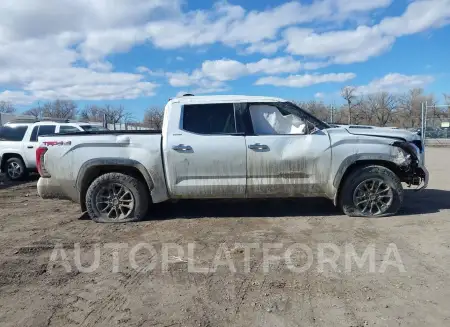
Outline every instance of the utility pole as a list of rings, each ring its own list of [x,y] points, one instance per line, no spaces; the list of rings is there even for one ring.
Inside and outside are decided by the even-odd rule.
[[[330,106],[330,123],[334,123],[334,117],[335,109],[335,105],[333,104],[331,105]]]

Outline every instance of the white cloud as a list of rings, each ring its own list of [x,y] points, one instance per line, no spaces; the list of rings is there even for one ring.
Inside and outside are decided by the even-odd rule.
[[[450,0],[422,0],[411,2],[402,16],[385,18],[380,23],[373,26],[360,26],[352,30],[331,31],[322,33],[317,33],[310,29],[295,27],[288,28],[284,33],[284,37],[288,44],[287,51],[293,54],[316,58],[330,58],[333,63],[346,64],[364,62],[389,50],[399,36],[417,33],[435,27],[450,23]],[[368,0],[358,2],[343,0],[339,0],[341,6],[356,12],[358,8],[369,10],[373,3]],[[378,7],[389,4],[390,1],[380,1],[376,2]]]
[[[188,91],[181,91],[177,93],[177,97],[181,96],[188,93],[196,95],[204,94],[219,93],[227,92],[231,89],[230,88],[226,86],[221,86],[223,87],[202,87],[191,89]]]
[[[314,2],[310,5],[303,5],[298,2],[291,1],[269,10],[263,12],[251,11],[242,19],[233,22],[224,36],[223,34],[222,41],[226,44],[255,43],[268,39],[274,39],[279,29],[294,24],[309,22],[321,17],[325,17],[331,13],[330,7],[323,2]]]
[[[201,71],[202,76],[213,79],[213,80],[224,81],[233,80],[245,75],[249,72],[246,64],[233,60],[223,59],[212,61],[208,60],[203,62],[202,66]]]
[[[364,11],[368,11],[379,8],[384,8],[389,6],[394,0],[337,0],[336,3],[339,12],[344,13],[359,12]]]
[[[230,4],[226,2],[217,2],[211,10],[203,10],[191,11],[176,19],[168,19],[148,23],[145,27],[147,37],[158,47],[166,49],[172,49],[187,46],[196,46],[212,44],[219,42],[230,46],[243,45],[248,45],[245,52],[250,53],[260,52],[266,54],[273,54],[285,43],[276,39],[280,30],[286,27],[299,24],[322,22],[339,19],[354,18],[355,13],[367,11],[388,6],[392,0],[324,0],[315,1],[310,4],[303,4],[297,1],[290,1],[273,8],[269,8],[263,11],[247,11],[240,6]]]
[[[109,54],[127,50],[144,39],[132,38],[136,28],[156,16],[163,17],[168,13],[179,14],[180,4],[178,0],[116,0],[113,6],[109,0],[79,0],[75,1],[65,0],[32,1],[22,0],[2,0],[0,4],[0,88],[20,90],[2,92],[2,98],[7,98],[19,103],[56,97],[78,99],[108,99],[131,98],[152,95],[157,85],[145,80],[145,75],[113,72],[114,67],[103,58]]]
[[[136,26],[146,23],[149,18],[155,18],[156,13],[159,17],[167,12],[179,12],[180,0],[116,0],[113,4],[108,0],[52,0],[40,1],[18,0],[2,0],[0,4],[0,23],[3,36],[8,36],[2,40],[8,41],[47,37],[70,31],[84,33],[97,30],[106,30],[112,28],[124,27],[132,25]]]
[[[404,14],[399,17],[391,17],[383,19],[378,28],[383,32],[389,35],[399,36],[421,32],[434,27],[438,27],[450,23],[450,0],[423,0],[412,2],[404,13]]]
[[[0,88],[24,93],[6,93],[1,96],[15,96],[29,99],[47,97],[73,97],[77,99],[126,98],[152,95],[157,85],[150,79],[158,77],[167,77],[171,85],[178,87],[195,87],[204,92],[210,90],[223,90],[227,81],[254,74],[268,74],[297,73],[300,69],[313,70],[336,64],[346,64],[364,61],[388,51],[398,37],[440,27],[450,22],[450,0],[418,0],[411,2],[401,16],[382,19],[378,24],[337,31],[329,30],[336,26],[352,26],[361,17],[368,17],[376,10],[388,7],[394,0],[317,0],[307,4],[300,1],[290,1],[258,11],[221,1],[214,3],[210,9],[188,10],[184,0],[115,0],[113,4],[108,0],[51,0],[41,1],[19,0],[1,0],[0,5]],[[206,48],[210,45],[220,43],[248,54],[261,53],[277,57],[248,63],[230,59],[206,60],[201,67],[189,73],[168,73],[148,68],[138,68],[137,73],[118,73],[108,60],[109,55],[127,52],[135,46],[149,42],[156,48],[171,49],[189,46]],[[292,84],[300,83],[297,74],[289,77]],[[303,64],[288,54],[303,56]],[[318,75],[304,75],[316,80]],[[171,54],[171,58],[182,59]],[[349,19],[353,24],[345,24]],[[267,78],[281,78],[273,76]]]
[[[168,73],[168,77],[169,83],[171,86],[178,87],[184,87],[189,86],[196,83],[196,79],[190,76],[189,74],[185,73]]]
[[[261,78],[256,81],[254,85],[268,85],[288,87],[293,87],[300,88],[310,86],[315,84],[335,82],[344,82],[351,79],[355,78],[357,76],[353,73],[332,73],[328,74],[318,74],[310,75],[312,74],[298,75],[291,75],[287,77],[280,77],[270,76]]]
[[[109,72],[113,70],[113,67],[111,63],[107,61],[97,61],[89,64],[88,68],[94,71],[105,72]]]
[[[376,79],[370,82],[369,84],[357,87],[357,92],[360,94],[368,94],[380,92],[389,92],[396,93],[405,91],[412,88],[421,88],[426,86],[434,81],[434,77],[427,75],[405,75],[397,73],[390,73],[379,79]]]
[[[36,100],[36,97],[33,96],[26,93],[22,91],[14,91],[6,90],[2,92],[0,92],[0,101],[5,101],[14,103],[16,105],[25,105],[30,104]]]
[[[270,55],[275,53],[282,47],[287,43],[283,40],[279,40],[281,41],[267,42],[262,42],[254,43],[247,47],[243,52],[244,54],[248,54],[261,53],[266,55]]]
[[[291,53],[308,57],[323,58],[331,58],[336,63],[343,63],[362,62],[383,52],[391,46],[396,38],[381,34],[378,29],[371,28],[366,26],[361,26],[354,30],[334,31],[318,34],[308,30],[297,28],[290,28],[284,34],[288,44],[287,50]]]
[[[331,62],[305,62],[303,65],[303,69],[306,70],[315,70],[326,67],[332,64]]]
[[[99,83],[91,85],[87,84],[81,84],[71,85],[64,87],[59,87],[35,91],[34,94],[37,98],[48,99],[63,99],[65,98],[75,100],[81,100],[85,99],[94,100],[107,100],[128,99],[132,99],[145,96],[153,96],[156,85],[150,82],[139,82],[131,84],[121,83],[111,83],[99,84]]]
[[[235,60],[226,59],[214,60],[207,60],[203,62],[201,68],[195,70],[190,74],[183,72],[167,73],[169,84],[174,87],[182,87],[195,86],[199,87],[196,93],[209,93],[222,91],[227,88],[225,82],[237,79],[244,76],[255,74],[276,74],[298,72],[301,68],[301,63],[295,60],[291,57],[280,57],[269,59],[265,58],[257,62],[247,63],[246,64]],[[145,70],[141,67],[141,71]]]
[[[325,96],[325,94],[321,92],[316,92],[318,93],[315,93],[314,97],[318,99],[323,99]]]
[[[162,77],[166,76],[166,73],[162,70],[160,69],[156,70],[152,70],[144,66],[140,66],[136,68],[137,73],[146,74],[150,76],[158,77]]]
[[[14,69],[0,72],[0,84],[11,84],[28,92],[33,97],[41,99],[55,98],[88,99],[92,100],[109,99],[132,98],[153,95],[155,89],[157,85],[153,83],[145,81],[144,76],[139,74],[95,71],[87,68],[71,67],[67,68],[47,68],[43,69],[37,68],[33,70],[23,69]]]
[[[208,60],[203,63],[200,71],[193,72],[197,75],[219,81],[225,81],[234,80],[240,77],[247,75],[264,73],[265,74],[269,74],[290,73],[299,71],[301,67],[301,63],[295,60],[291,57],[279,57],[270,59],[264,58],[257,62],[249,63],[245,64],[235,60],[224,59],[212,61]]]
[[[144,32],[133,27],[127,28],[120,28],[88,32],[83,42],[79,46],[80,52],[85,60],[90,61],[95,61],[100,59],[111,53],[126,52],[136,45],[142,43],[146,40],[146,36]]]
[[[290,73],[299,71],[301,68],[301,62],[297,61],[291,57],[280,57],[276,58],[270,59],[265,58],[257,62],[247,64],[248,71],[252,74],[255,73],[276,74],[283,73]]]
[[[80,58],[79,54],[75,51],[68,48],[70,44],[65,42],[65,36],[51,36],[40,39],[28,39],[23,41],[3,42],[0,39],[0,72],[13,68],[33,69],[37,67],[43,68],[46,67],[52,68],[59,67],[67,67],[71,65]]]

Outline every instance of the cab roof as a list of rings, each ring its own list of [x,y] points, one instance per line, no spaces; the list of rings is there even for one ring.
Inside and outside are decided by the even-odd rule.
[[[260,96],[233,95],[211,95],[209,96],[181,96],[170,100],[169,102],[175,103],[186,104],[223,103],[224,102],[238,103],[243,102],[285,102],[288,101],[280,98]]]

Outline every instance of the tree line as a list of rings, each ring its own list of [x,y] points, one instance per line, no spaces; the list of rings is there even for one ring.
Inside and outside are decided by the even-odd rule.
[[[413,128],[420,127],[421,121],[421,111],[422,103],[426,102],[432,108],[428,110],[428,118],[433,118],[437,121],[450,121],[450,94],[443,95],[446,106],[432,107],[437,104],[434,94],[426,94],[422,88],[414,88],[402,94],[382,92],[366,95],[359,94],[357,88],[348,86],[341,89],[343,104],[339,106],[331,106],[321,101],[314,100],[310,101],[293,101],[301,107],[323,121],[339,124],[351,124],[385,126],[394,126],[402,128]],[[104,122],[105,118],[108,124],[126,123],[153,129],[162,129],[163,109],[157,106],[151,106],[146,110],[142,121],[136,121],[130,112],[122,105],[88,105],[80,109],[74,101],[68,100],[55,100],[36,105],[23,113],[38,118],[78,119],[82,121],[99,122]],[[0,113],[15,113],[16,109],[11,102],[0,101]]]
[[[341,96],[345,103],[340,106],[333,106],[327,105],[320,101],[295,102],[301,107],[308,111],[320,119],[327,122],[331,121],[337,124],[350,124],[384,126],[395,126],[401,128],[413,128],[420,127],[421,121],[422,103],[426,102],[429,107],[427,117],[428,119],[433,118],[436,122],[443,121],[449,121],[450,117],[450,94],[443,94],[444,101],[443,106],[437,107],[438,103],[434,95],[425,93],[423,89],[419,88],[412,89],[402,94],[397,94],[385,92],[381,92],[367,95],[358,95],[358,88],[350,87],[344,87],[341,91]]]
[[[79,109],[76,103],[70,100],[55,100],[40,104],[40,103],[21,114],[33,116],[37,119],[46,118],[77,120],[95,122],[105,122],[105,118],[108,124],[126,123],[133,122],[132,114],[125,109],[122,105],[115,106],[111,105],[95,106],[97,105],[88,105],[81,109]],[[0,101],[0,113],[18,113],[12,102]]]

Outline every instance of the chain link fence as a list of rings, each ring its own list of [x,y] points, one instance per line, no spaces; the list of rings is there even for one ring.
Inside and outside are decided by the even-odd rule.
[[[424,104],[425,116],[425,122],[424,126],[426,139],[450,139],[450,106],[446,105],[431,105]]]

